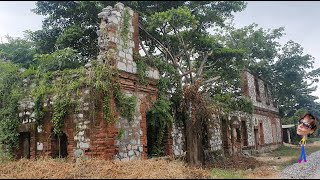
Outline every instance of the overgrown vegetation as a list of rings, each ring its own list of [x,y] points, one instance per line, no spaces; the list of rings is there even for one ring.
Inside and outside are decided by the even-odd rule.
[[[9,149],[16,147],[18,134],[17,129],[21,122],[18,117],[18,102],[24,98],[29,96],[33,97],[35,103],[34,110],[37,124],[41,124],[44,116],[48,111],[51,108],[53,112],[51,120],[53,124],[55,134],[60,135],[64,124],[64,120],[70,112],[75,114],[79,111],[81,92],[83,88],[88,87],[92,91],[93,95],[101,93],[106,95],[103,102],[104,118],[109,122],[115,122],[116,118],[115,112],[118,111],[121,116],[126,118],[130,121],[132,121],[136,105],[136,97],[127,97],[122,93],[116,80],[116,71],[105,65],[99,65],[93,62],[94,66],[90,75],[86,75],[86,70],[77,63],[74,64],[66,63],[72,59],[76,58],[71,54],[76,51],[63,50],[55,54],[37,55],[35,58],[36,64],[29,69],[23,72],[18,72],[19,67],[9,62],[1,61],[0,67],[2,71],[1,82],[1,109],[0,113],[1,117],[0,126],[1,130],[0,135],[0,142],[7,144]],[[112,95],[114,95],[117,109],[114,109],[110,106]],[[21,89],[24,79],[29,79],[27,82],[33,85]],[[49,103],[44,109],[44,103]],[[95,109],[92,109],[93,113],[95,113]],[[50,106],[52,100],[52,107]]]
[[[21,95],[20,87],[22,87],[22,82],[18,75],[18,66],[12,63],[0,61],[0,144],[6,145],[5,149],[11,149],[17,146],[17,140],[18,134],[17,129],[20,123],[18,116],[17,110],[18,106],[17,105],[20,98],[22,94]]]
[[[129,20],[130,16],[129,12],[127,8],[124,9],[124,10],[122,26],[121,30],[120,35],[124,44],[125,49],[126,48],[128,47],[129,31]]]
[[[159,132],[155,138],[154,153],[161,154],[161,145],[165,131],[172,120],[184,126],[186,131],[187,159],[191,164],[201,164],[203,154],[193,152],[201,152],[205,145],[200,138],[206,137],[205,131],[211,113],[236,111],[253,112],[252,103],[245,98],[241,96],[240,72],[244,69],[248,69],[272,83],[272,94],[280,108],[280,118],[287,118],[287,123],[294,123],[295,113],[303,109],[307,109],[320,116],[319,109],[320,105],[314,100],[318,99],[310,94],[315,90],[311,85],[318,81],[320,70],[316,69],[309,72],[305,70],[312,68],[314,61],[311,55],[304,55],[303,48],[297,43],[289,41],[282,47],[278,41],[284,34],[284,28],[265,30],[254,24],[238,29],[226,22],[233,18],[233,13],[243,11],[247,4],[241,1],[119,1],[139,12],[139,34],[140,46],[146,56],[135,58],[140,83],[146,86],[146,67],[151,64],[159,69],[162,78],[159,82],[159,95],[158,100],[148,114],[150,130]],[[99,19],[96,15],[105,7],[109,5],[114,6],[117,1],[38,1],[33,11],[37,14],[46,16],[42,29],[34,32],[26,31],[26,39],[18,39],[10,38],[8,43],[0,44],[0,58],[13,63],[2,63],[0,89],[1,106],[0,115],[0,139],[2,143],[14,146],[17,136],[16,131],[19,121],[17,113],[18,101],[22,96],[31,95],[35,101],[35,108],[36,120],[40,124],[48,108],[53,108],[54,112],[53,116],[56,132],[60,132],[64,117],[70,112],[79,112],[80,103],[78,99],[82,88],[89,88],[94,103],[93,108],[99,103],[103,104],[104,117],[110,124],[117,121],[117,113],[131,121],[134,113],[136,100],[134,96],[128,97],[121,92],[116,82],[117,72],[106,65],[97,65],[94,60],[99,51],[97,47],[97,31],[99,27]],[[129,22],[129,13],[125,8],[120,36],[126,47],[128,42]],[[23,81],[29,77],[35,84],[26,92],[20,92]],[[92,65],[92,74],[86,75],[83,65],[89,61]],[[48,100],[53,103],[53,107],[42,108]],[[27,68],[20,76],[17,70],[21,67]],[[63,97],[71,98],[69,102],[64,102]],[[112,108],[114,102],[117,108]],[[111,54],[107,53],[106,58]]]

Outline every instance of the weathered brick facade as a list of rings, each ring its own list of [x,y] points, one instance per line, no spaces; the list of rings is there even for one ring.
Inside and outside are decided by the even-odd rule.
[[[138,41],[138,15],[129,8],[125,7],[121,3],[117,3],[114,8],[108,6],[98,15],[101,19],[100,30],[97,32],[99,37],[98,42],[100,50],[97,61],[101,64],[106,63],[116,67],[119,71],[119,76],[118,81],[122,92],[127,96],[136,96],[137,98],[133,122],[128,122],[127,118],[119,117],[119,121],[114,124],[107,123],[103,116],[102,103],[96,108],[97,114],[92,118],[93,113],[89,113],[91,104],[90,96],[94,96],[87,87],[82,90],[81,105],[81,111],[78,113],[69,112],[69,116],[64,119],[63,135],[60,139],[61,143],[58,143],[59,139],[53,135],[53,125],[50,121],[53,112],[47,113],[41,125],[37,126],[35,122],[33,110],[34,104],[33,98],[26,98],[20,102],[20,116],[22,124],[19,130],[20,136],[20,147],[16,152],[16,158],[27,157],[32,159],[41,156],[45,156],[58,157],[60,144],[60,154],[64,157],[71,159],[83,156],[91,158],[94,157],[105,159],[112,159],[124,161],[146,158],[147,154],[147,139],[146,116],[147,109],[151,107],[151,101],[157,99],[157,81],[159,78],[159,74],[157,70],[148,67],[148,72],[147,85],[142,85],[138,81],[136,64],[133,60],[133,53],[138,51],[139,44]],[[128,23],[128,36],[126,43],[121,32],[124,23]],[[87,73],[85,74],[90,74],[91,68],[91,63],[85,65]],[[32,80],[26,79],[26,86],[30,85]],[[123,22],[124,16],[127,16],[128,22]],[[168,148],[171,148],[170,141],[167,140]],[[123,132],[122,137],[118,137],[121,130]],[[44,106],[49,106],[53,103],[50,102]],[[173,153],[168,149],[168,153]]]
[[[19,113],[22,123],[19,129],[19,148],[16,152],[16,158],[26,157],[31,159],[41,156],[57,157],[59,150],[61,155],[70,159],[81,157],[109,159],[124,161],[147,158],[147,127],[146,112],[151,106],[151,101],[157,99],[157,81],[159,77],[159,73],[156,69],[148,68],[147,85],[142,85],[138,82],[137,67],[133,59],[133,53],[139,51],[138,32],[138,15],[129,8],[118,2],[114,7],[108,6],[98,15],[101,20],[100,28],[97,33],[100,51],[97,60],[100,64],[108,63],[119,70],[119,80],[121,91],[127,95],[138,97],[134,115],[133,122],[128,122],[127,118],[119,117],[119,121],[114,124],[107,123],[103,117],[102,103],[96,108],[97,114],[90,113],[92,101],[89,96],[93,96],[88,88],[82,88],[80,112],[70,114],[64,119],[63,136],[59,139],[53,135],[53,124],[49,121],[52,117],[52,110],[47,113],[41,125],[37,126],[34,119],[33,107],[35,106],[33,97],[27,97],[20,102]],[[262,151],[274,148],[282,143],[280,120],[278,114],[278,109],[274,104],[270,92],[270,85],[260,78],[254,76],[248,71],[244,71],[241,75],[243,84],[242,89],[244,95],[250,98],[254,106],[254,114],[239,112],[230,113],[226,120],[214,114],[209,126],[207,138],[210,146],[204,151],[217,152],[221,154],[230,155],[244,151]],[[186,152],[184,129],[177,124],[173,124],[173,128],[169,130],[166,136],[166,155],[184,156]],[[122,33],[124,16],[129,19],[128,24],[128,37],[125,41]],[[85,65],[87,74],[91,72],[91,63]],[[25,79],[25,86],[32,86],[32,80]],[[52,106],[52,100],[44,104],[45,108]],[[121,131],[122,137],[118,137]]]
[[[242,83],[242,87],[241,87],[243,95],[247,97],[252,101],[254,108],[254,112],[250,114],[238,111],[228,114],[226,118],[217,116],[213,116],[211,121],[209,123],[208,137],[209,147],[208,151],[214,154],[222,154],[226,156],[241,153],[250,154],[259,153],[277,148],[282,144],[282,138],[281,125],[279,115],[278,108],[273,101],[271,94],[271,85],[267,82],[257,76],[254,75],[247,70],[244,70],[241,75]],[[174,143],[174,155],[180,155],[185,153],[184,141],[179,140],[184,139],[182,130],[177,129],[182,127],[177,126],[175,129],[173,138],[175,142],[180,142],[178,143]],[[176,136],[176,132],[180,132],[180,136]],[[258,97],[257,90],[260,93]]]

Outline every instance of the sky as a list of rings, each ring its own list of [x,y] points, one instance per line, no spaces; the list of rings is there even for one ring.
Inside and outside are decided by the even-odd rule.
[[[314,69],[319,68],[320,66],[320,49],[318,44],[320,41],[319,31],[320,33],[320,23],[318,23],[320,16],[320,1],[248,1],[247,7],[244,11],[234,14],[234,23],[235,27],[240,28],[255,23],[260,27],[267,29],[271,28],[272,29],[281,27],[285,27],[285,35],[278,41],[282,44],[286,43],[287,41],[292,40],[300,44],[304,48],[304,52],[311,55],[315,58]],[[2,37],[9,35],[13,37],[23,37],[23,31],[27,30],[31,30],[33,31],[41,29],[42,21],[45,17],[31,12],[31,9],[35,8],[35,1],[0,1],[0,41],[4,41]],[[320,82],[316,91],[311,94],[319,97],[318,103],[320,102]]]

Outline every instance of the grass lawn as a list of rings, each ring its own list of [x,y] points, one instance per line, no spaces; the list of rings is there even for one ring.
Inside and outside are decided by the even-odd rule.
[[[299,157],[301,152],[301,146],[293,147],[281,146],[281,147],[277,149],[270,153],[271,156],[276,157],[281,157],[285,156],[287,157],[292,156]],[[307,146],[305,146],[305,150],[307,155],[320,150],[320,148],[317,146],[311,146],[307,144]]]

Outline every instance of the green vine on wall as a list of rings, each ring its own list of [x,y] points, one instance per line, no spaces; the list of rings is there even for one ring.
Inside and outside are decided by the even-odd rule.
[[[139,81],[142,85],[146,85],[147,83],[146,78],[148,74],[147,73],[147,67],[149,66],[147,66],[145,57],[142,57],[138,54],[140,53],[134,53],[133,56],[135,63],[136,61],[137,69],[137,73],[139,80]]]
[[[38,123],[39,125],[42,120],[44,116],[43,105],[42,101],[43,99],[43,95],[40,95],[36,97],[35,102],[34,108],[35,118],[37,123]]]
[[[121,92],[119,84],[114,84],[114,88],[115,102],[121,116],[127,118],[129,122],[133,121],[134,114],[137,100],[138,99],[134,96],[127,96],[123,93]]]
[[[52,118],[51,122],[52,121],[54,127],[53,132],[58,135],[61,135],[62,131],[62,129],[64,122],[64,118],[66,117],[67,113],[67,109],[70,102],[70,100],[68,97],[64,97],[58,96],[54,103],[53,107],[54,109]]]
[[[105,120],[110,123],[114,123],[116,121],[115,112],[115,111],[111,105],[111,99],[113,95],[115,102],[117,110],[121,116],[127,118],[130,123],[133,119],[134,114],[136,105],[136,97],[132,96],[133,97],[128,97],[121,92],[120,85],[117,81],[116,77],[118,76],[118,73],[116,69],[111,69],[110,65],[104,64],[102,65],[96,65],[93,69],[95,75],[94,76],[95,85],[93,86],[102,91],[104,95],[103,105],[104,117]]]
[[[124,47],[127,48],[128,46],[128,41],[129,37],[128,39],[129,33],[129,24],[130,16],[129,12],[127,8],[125,8],[123,16],[123,21],[121,30],[120,34],[122,39],[124,43]]]
[[[148,142],[148,146],[150,153],[148,153],[152,156],[163,156],[164,154],[164,136],[168,129],[172,127],[173,119],[172,115],[171,114],[171,106],[170,108],[171,103],[168,99],[162,96],[159,96],[157,100],[153,105],[153,106],[147,113],[147,126]]]

